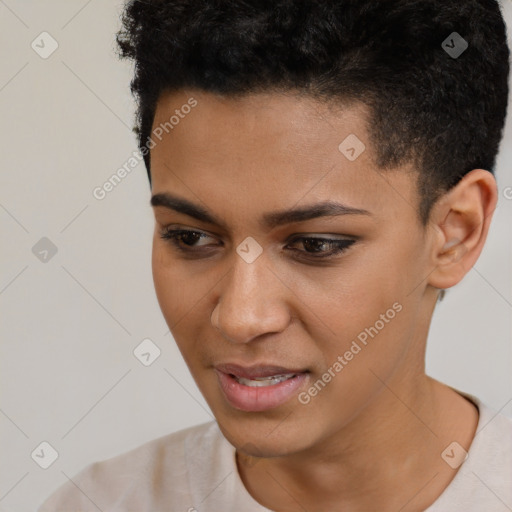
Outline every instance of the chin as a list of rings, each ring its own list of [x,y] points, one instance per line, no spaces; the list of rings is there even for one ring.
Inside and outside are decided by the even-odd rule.
[[[322,437],[321,426],[317,422],[313,430],[310,417],[306,422],[293,418],[294,414],[289,412],[276,414],[275,416],[269,416],[270,410],[265,413],[245,413],[237,410],[237,414],[215,413],[216,420],[223,435],[235,448],[245,454],[253,456],[270,458],[290,455],[310,449],[317,439]]]

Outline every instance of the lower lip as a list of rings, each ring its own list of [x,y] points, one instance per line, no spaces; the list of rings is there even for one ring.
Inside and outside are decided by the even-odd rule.
[[[240,410],[250,412],[258,412],[273,409],[287,402],[292,396],[296,395],[299,388],[303,385],[307,378],[307,373],[298,374],[292,378],[277,384],[261,387],[252,387],[241,384],[233,377],[217,370],[216,370],[219,380],[221,388],[228,402],[234,407]]]

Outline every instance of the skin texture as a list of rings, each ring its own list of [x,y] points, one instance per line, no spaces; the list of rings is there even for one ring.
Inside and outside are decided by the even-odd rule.
[[[163,123],[192,96],[199,104],[151,149],[152,194],[170,193],[199,205],[222,222],[221,226],[200,221],[162,206],[155,207],[153,272],[158,301],[179,349],[226,438],[237,448],[238,471],[248,491],[259,503],[275,511],[369,511],[421,511],[433,503],[457,473],[442,460],[441,453],[454,440],[468,451],[476,429],[479,414],[474,405],[450,388],[424,375],[425,342],[439,290],[457,284],[475,263],[483,247],[497,199],[494,177],[485,170],[475,169],[435,204],[429,224],[423,228],[416,213],[419,202],[414,165],[387,171],[377,169],[366,127],[368,113],[362,104],[329,107],[308,97],[274,92],[230,99],[193,89],[163,94],[158,103],[153,127]],[[245,412],[230,406],[222,393],[213,366],[221,363],[272,364],[309,370],[303,392],[326,372],[364,329],[374,325],[396,302],[403,307],[306,406],[294,398],[277,408],[262,412]],[[322,217],[268,229],[259,224],[264,213],[312,204],[324,200],[335,200],[371,214]],[[297,235],[357,240],[342,253],[319,261],[303,241],[292,242]],[[200,231],[208,236],[188,243],[203,250],[202,257],[187,256],[159,236],[166,227]],[[337,147],[350,134],[356,134],[367,148],[355,161],[348,160]],[[264,251],[253,263],[246,263],[235,250],[248,235],[254,238]]]

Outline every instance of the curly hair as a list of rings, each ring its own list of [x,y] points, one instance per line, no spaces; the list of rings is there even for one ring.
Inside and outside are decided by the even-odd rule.
[[[412,161],[417,169],[420,195],[419,216],[425,225],[435,201],[472,169],[482,168],[493,172],[506,116],[508,95],[509,51],[505,24],[497,0],[129,0],[122,13],[122,26],[117,35],[118,57],[132,59],[135,65],[131,89],[137,101],[137,117],[135,129],[141,150],[151,133],[157,102],[162,92],[193,88],[232,97],[259,92],[296,90],[322,101],[361,101],[370,108],[369,134],[379,168],[388,169]],[[468,47],[459,55],[446,51],[457,43]],[[150,152],[146,150],[144,157],[150,183]]]

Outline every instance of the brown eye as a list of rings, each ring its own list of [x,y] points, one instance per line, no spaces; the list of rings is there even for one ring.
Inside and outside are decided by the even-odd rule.
[[[167,240],[174,246],[180,250],[185,251],[198,251],[194,248],[199,248],[209,245],[209,243],[197,244],[198,241],[212,239],[214,238],[204,233],[197,231],[179,229],[175,230],[165,228],[160,234],[160,238]]]
[[[291,249],[294,251],[301,252],[307,256],[311,256],[314,258],[324,258],[340,254],[356,241],[352,239],[335,239],[316,237],[297,237],[287,246],[293,245],[298,243],[303,249]]]

